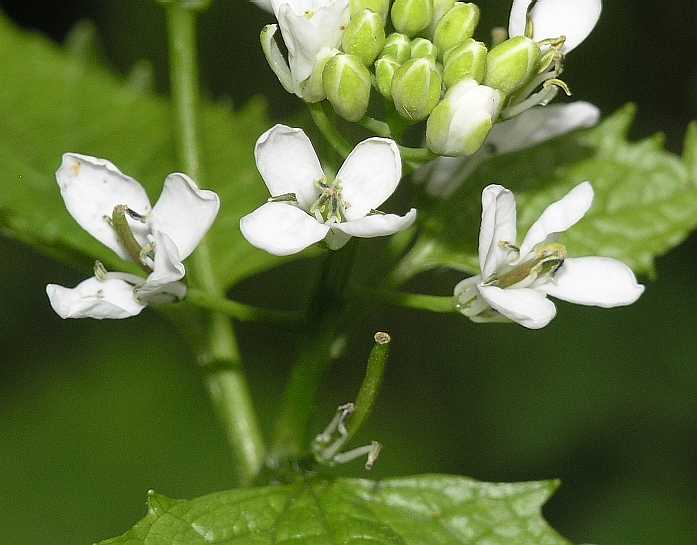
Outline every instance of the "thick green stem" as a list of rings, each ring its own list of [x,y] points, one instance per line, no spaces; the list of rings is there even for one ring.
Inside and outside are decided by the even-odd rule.
[[[404,146],[400,146],[399,148],[403,160],[406,161],[418,163],[427,163],[437,158],[438,156],[426,148],[412,148]]]
[[[223,314],[217,312],[211,314],[208,345],[205,353],[200,355],[200,361],[207,366],[206,383],[216,410],[225,430],[226,436],[236,458],[239,476],[241,483],[249,483],[258,473],[264,462],[265,448],[247,382],[241,366],[236,339],[229,319]],[[171,82],[175,119],[175,132],[179,159],[184,170],[195,179],[201,179],[201,166],[199,116],[199,93],[196,34],[196,15],[193,10],[173,3],[167,9]],[[204,240],[192,257],[192,284],[210,296],[222,297],[224,293],[216,278],[208,246]]]
[[[378,136],[386,138],[392,138],[392,131],[388,123],[366,116],[360,120],[359,124],[369,131]]]
[[[342,322],[345,309],[345,291],[354,260],[355,243],[350,241],[346,248],[340,251],[330,253],[325,260],[317,289],[310,306],[308,314],[308,325],[303,335],[296,361],[286,390],[276,426],[271,453],[272,462],[277,463],[290,459],[298,458],[306,454],[309,441],[309,426],[314,409],[318,390],[332,360],[331,350]]]
[[[318,103],[307,103],[308,109],[315,124],[325,138],[338,154],[344,159],[351,153],[352,147],[339,132],[327,115],[322,102]]]

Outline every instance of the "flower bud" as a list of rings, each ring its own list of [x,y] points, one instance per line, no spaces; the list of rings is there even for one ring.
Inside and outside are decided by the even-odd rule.
[[[505,96],[498,90],[479,84],[474,79],[467,79],[460,82],[448,91],[443,101],[438,104],[429,117],[427,125],[427,144],[430,150],[440,155],[453,156],[470,155],[476,152],[482,146],[498,117]]]
[[[487,69],[485,84],[500,90],[508,95],[523,86],[535,73],[541,54],[540,48],[536,42],[524,36],[517,36],[503,42],[492,49],[487,55]]]
[[[393,33],[387,37],[381,56],[385,57],[389,57],[401,64],[408,60],[411,55],[411,48],[410,39],[403,34]]]
[[[375,60],[383,49],[386,40],[383,19],[379,14],[369,9],[366,9],[354,15],[353,15],[342,37],[342,46],[345,53],[358,57],[366,66],[372,65]]]
[[[444,58],[444,81],[446,88],[450,88],[463,79],[470,78],[475,80],[480,84],[484,78],[486,73],[487,49],[483,43],[470,38],[462,44],[454,48],[447,52]]]
[[[381,16],[384,22],[386,21],[390,5],[390,0],[350,0],[350,12],[352,16],[356,15],[366,9],[369,9]]]
[[[429,26],[433,18],[433,0],[395,0],[391,10],[391,16],[394,27],[399,32],[405,34],[411,38]]]
[[[438,55],[438,50],[432,42],[424,38],[415,38],[411,44],[411,58],[430,58],[435,61]]]
[[[442,78],[433,60],[429,58],[419,58],[409,60],[398,69],[393,80],[391,92],[397,112],[403,117],[412,121],[420,121],[426,119],[439,101],[441,96]]]
[[[401,65],[390,57],[380,57],[375,63],[375,74],[378,90],[384,97],[389,98],[391,95],[391,89],[394,75]]]
[[[429,26],[427,33],[432,39],[435,33],[436,28],[438,24],[442,18],[455,4],[455,0],[433,0],[433,4],[434,14],[430,25]]]
[[[323,83],[325,92],[336,113],[348,121],[358,121],[364,116],[368,108],[371,88],[371,74],[358,57],[341,53],[328,60],[323,72]]]
[[[479,22],[480,14],[480,10],[475,4],[469,3],[457,2],[441,19],[436,28],[433,41],[438,49],[443,54],[450,49],[461,44],[473,36],[475,30]]]

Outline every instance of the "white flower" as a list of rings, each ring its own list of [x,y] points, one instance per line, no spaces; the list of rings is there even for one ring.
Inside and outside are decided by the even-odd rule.
[[[598,22],[602,9],[602,0],[538,0],[529,12],[533,25],[533,39],[540,41],[547,39],[554,39],[562,36],[566,38],[562,51],[566,54],[575,48],[587,38]],[[509,23],[509,33],[510,37],[524,35],[527,23],[528,11],[534,0],[513,0]]]
[[[272,12],[273,9],[271,4],[271,0],[250,0],[259,7],[265,10],[266,11]]]
[[[46,287],[52,308],[63,318],[125,318],[136,315],[148,304],[173,301],[183,298],[187,288],[182,281],[186,273],[182,263],[193,251],[211,226],[219,210],[219,199],[216,193],[200,189],[188,176],[178,173],[171,174],[166,178],[161,196],[153,208],[141,183],[121,173],[110,161],[67,152],[63,157],[62,163],[56,174],[58,185],[68,211],[81,227],[124,259],[136,261],[148,274],[147,278],[125,273],[107,272],[99,263],[95,268],[95,276],[71,289],[51,284]]]
[[[592,104],[580,101],[575,103],[553,105],[533,108],[512,119],[495,124],[484,145],[477,153],[468,157],[440,157],[420,170],[418,179],[426,182],[426,192],[437,197],[447,197],[453,194],[482,161],[494,155],[520,151],[576,130],[594,126],[600,120],[600,111]]]
[[[480,274],[465,280],[456,286],[455,295],[459,310],[474,321],[513,321],[531,329],[538,329],[547,325],[556,315],[556,308],[547,295],[578,304],[608,308],[633,304],[644,291],[644,287],[638,284],[632,270],[621,262],[611,258],[599,257],[568,258],[563,245],[556,242],[558,236],[580,221],[588,211],[593,201],[593,190],[590,182],[582,182],[559,201],[547,207],[537,221],[531,226],[520,247],[516,247],[516,206],[514,194],[500,185],[491,185],[484,189],[482,196],[482,218],[479,242]]]
[[[263,7],[270,4],[279,25],[268,25],[262,32],[262,45],[269,64],[286,90],[312,102],[317,102],[324,98],[321,86],[321,70],[328,59],[337,53],[350,16],[349,0],[270,0],[270,2],[256,2]],[[275,35],[279,27],[288,52],[287,63],[275,39]]]
[[[302,130],[277,124],[258,139],[255,151],[257,166],[272,196],[267,203],[241,219],[240,226],[242,233],[251,244],[272,254],[282,256],[296,253],[324,239],[330,248],[337,249],[344,245],[352,236],[371,237],[390,235],[410,227],[416,218],[416,210],[412,209],[404,216],[376,212],[377,208],[391,196],[399,184],[402,170],[400,152],[394,141],[381,138],[371,138],[359,143],[347,158],[333,181],[326,177],[310,141]]]

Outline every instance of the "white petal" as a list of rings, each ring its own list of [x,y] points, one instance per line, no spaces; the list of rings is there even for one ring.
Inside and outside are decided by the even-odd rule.
[[[529,329],[539,329],[545,327],[556,316],[556,308],[553,302],[547,299],[544,293],[531,289],[503,289],[493,286],[480,286],[480,293],[491,307],[511,320]]]
[[[392,214],[379,214],[371,215],[355,220],[331,225],[334,228],[348,235],[357,237],[368,238],[391,235],[409,228],[415,221],[417,214],[416,209],[411,209],[408,213],[403,216]]]
[[[260,34],[262,49],[270,67],[275,74],[286,91],[290,93],[295,93],[295,86],[289,66],[283,54],[280,49],[275,37],[278,30],[278,25],[267,25]]]
[[[533,21],[534,39],[538,41],[561,36],[567,36],[563,52],[568,53],[582,43],[592,31],[598,22],[602,9],[602,0],[538,0],[531,12]],[[511,37],[524,34],[527,18],[527,11],[533,0],[514,0],[509,21],[509,33]]]
[[[277,125],[258,138],[255,150],[255,155],[257,166],[272,196],[277,196],[295,192],[299,205],[306,211],[318,197],[320,192],[315,184],[325,176],[316,153],[309,139],[302,129],[293,128],[283,125]]]
[[[522,260],[533,250],[536,245],[545,241],[549,236],[564,232],[581,220],[591,207],[594,195],[592,185],[588,182],[583,182],[574,188],[560,200],[547,207],[536,222],[531,226],[520,248],[520,255]]]
[[[500,243],[505,241],[515,246],[517,234],[516,220],[517,222],[515,196],[511,191],[499,185],[489,185],[482,192],[482,217],[479,240],[479,259],[482,276],[486,281],[504,261],[511,251],[502,247]]]
[[[148,304],[159,304],[170,303],[181,300],[185,297],[187,289],[185,284],[179,281],[185,276],[185,268],[181,261],[177,247],[172,239],[162,232],[155,232],[152,238],[155,246],[155,254],[153,270],[144,283],[135,288],[136,297],[141,301]]]
[[[137,315],[146,307],[137,301],[134,294],[133,286],[122,280],[115,279],[99,280],[93,277],[82,282],[73,289],[51,284],[45,288],[53,310],[62,318],[122,319]]]
[[[496,153],[509,153],[529,148],[546,141],[578,129],[592,127],[599,121],[600,115],[599,108],[589,103],[580,101],[568,104],[557,104],[533,108],[514,118],[496,124],[486,142],[494,147]]]
[[[330,227],[319,222],[299,208],[289,204],[278,202],[276,203],[266,203],[250,214],[242,218],[240,222],[240,228],[243,235],[252,245],[274,255],[283,256],[297,253],[311,245],[324,239]]]
[[[150,220],[153,230],[164,232],[176,245],[180,259],[184,260],[191,254],[212,225],[219,211],[220,203],[218,195],[212,191],[199,189],[195,182],[189,177],[180,173],[173,173],[166,178],[161,196],[155,205],[150,216]]]
[[[252,2],[262,9],[266,10],[264,11],[272,12],[272,9],[271,0],[251,0]]]
[[[67,209],[71,215],[81,227],[124,259],[128,259],[128,254],[121,246],[115,232],[106,218],[111,218],[114,208],[118,205],[128,205],[129,208],[142,215],[149,214],[151,206],[147,194],[139,182],[123,174],[109,161],[93,157],[71,153],[63,154],[61,165],[56,173],[56,178]],[[139,242],[144,242],[147,232],[146,225],[127,218]]]
[[[341,185],[343,199],[347,205],[346,216],[349,221],[364,217],[372,210],[376,209],[392,195],[398,186],[402,173],[402,164],[399,149],[396,143],[392,140],[381,138],[370,138],[358,144],[349,155],[336,176]]]
[[[596,306],[607,308],[632,304],[644,293],[644,286],[638,284],[633,271],[625,264],[615,259],[603,257],[584,257],[582,258],[568,258],[550,282],[544,286],[545,291],[550,295],[563,300],[578,304]]]

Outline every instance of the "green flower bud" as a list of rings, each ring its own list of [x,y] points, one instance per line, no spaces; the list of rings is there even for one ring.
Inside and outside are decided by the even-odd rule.
[[[381,56],[385,57],[389,57],[401,64],[408,60],[411,55],[411,48],[410,39],[403,34],[393,33],[388,36]]]
[[[480,15],[480,11],[476,4],[457,2],[441,19],[436,28],[434,35],[434,42],[439,51],[443,53],[448,50],[461,44],[466,40],[472,37],[479,22]]]
[[[405,34],[411,38],[429,26],[433,18],[433,0],[395,0],[391,10],[391,16],[394,27],[399,32]]]
[[[426,119],[441,98],[442,78],[433,60],[429,58],[418,58],[409,60],[397,70],[393,79],[391,92],[397,112],[403,117],[412,121],[420,121]]]
[[[415,38],[411,44],[411,58],[430,58],[435,61],[438,55],[438,50],[432,42],[424,38]]]
[[[351,55],[341,54],[335,56],[328,60],[323,72],[323,83],[325,92],[336,113],[345,119],[354,122],[360,120],[365,114],[368,108],[371,88],[371,75],[360,59]]]
[[[460,82],[447,92],[445,98],[435,108],[428,119],[426,136],[428,149],[440,155],[451,156],[471,155],[481,148],[499,115],[505,96],[498,90],[482,85],[471,79],[467,79]]]
[[[382,50],[385,45],[386,40],[383,20],[379,14],[369,9],[365,9],[357,14],[353,15],[343,35],[342,42],[343,51],[349,54],[358,57],[367,66],[371,66]]]
[[[394,75],[401,65],[390,57],[382,57],[375,62],[375,75],[379,92],[388,99],[391,95],[391,89]]]
[[[524,36],[518,36],[507,40],[490,50],[487,57],[487,72],[485,80],[485,84],[500,90],[508,95],[523,86],[535,73],[541,54],[540,48],[536,42]]]
[[[448,89],[463,79],[470,78],[475,80],[480,84],[485,77],[487,65],[487,47],[482,43],[470,38],[462,44],[448,51],[444,58],[444,83]]]
[[[378,14],[382,17],[383,21],[386,21],[390,5],[390,0],[350,0],[350,12],[352,16],[356,15],[366,9],[369,9]]]
[[[455,4],[455,0],[433,0],[434,12],[433,18],[431,23],[429,26],[427,33],[432,39],[434,35],[436,28],[438,24],[442,18]]]

